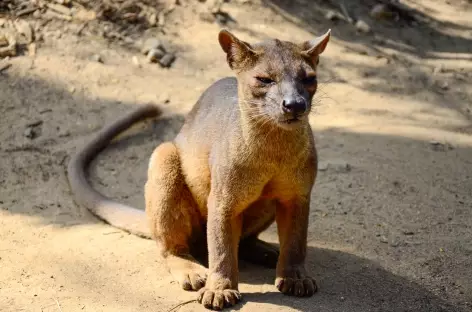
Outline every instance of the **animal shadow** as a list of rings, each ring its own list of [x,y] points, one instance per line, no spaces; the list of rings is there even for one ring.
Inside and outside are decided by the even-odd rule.
[[[250,293],[243,293],[243,301],[238,310],[249,303],[254,302],[288,307],[301,311],[328,311],[332,312],[339,311],[359,312],[374,311],[422,311],[426,312],[447,311],[465,311],[458,307],[453,305],[438,297],[420,285],[403,277],[393,274],[373,261],[345,252],[309,246],[307,257],[307,269],[312,272],[318,283],[319,290],[313,297],[305,298],[286,296],[282,294],[273,286],[273,291]],[[273,285],[275,278],[275,270],[263,268],[243,262],[240,262],[240,284],[266,284]]]

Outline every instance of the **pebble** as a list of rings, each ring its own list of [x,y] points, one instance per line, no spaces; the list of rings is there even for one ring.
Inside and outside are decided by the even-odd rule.
[[[329,164],[326,162],[320,162],[318,165],[318,170],[320,171],[324,171],[328,170]]]
[[[144,55],[147,55],[149,51],[153,49],[158,50],[166,51],[165,48],[160,40],[156,38],[149,38],[145,40],[142,46],[141,51]]]
[[[34,30],[28,22],[24,20],[16,20],[14,23],[17,32],[25,36],[28,44],[34,41]]]
[[[140,67],[140,63],[138,58],[137,56],[133,56],[132,59],[133,64],[138,67]]]
[[[351,166],[348,162],[341,160],[337,160],[335,161],[323,161],[318,164],[318,170],[321,171],[326,171],[330,169],[336,172],[340,172],[345,173],[351,171],[352,167]]]
[[[153,63],[157,62],[163,58],[166,54],[163,50],[157,48],[153,48],[149,50],[147,54],[147,58],[148,62]]]
[[[170,98],[169,94],[165,93],[161,93],[157,98],[157,100],[158,102],[166,104],[170,103]]]
[[[410,236],[415,234],[413,231],[409,230],[404,230],[403,233],[405,235]]]
[[[101,55],[97,54],[94,54],[91,58],[92,61],[100,63],[103,63],[103,59],[102,59]]]
[[[37,137],[37,134],[33,127],[27,127],[24,132],[24,136],[30,139],[33,139]]]
[[[70,132],[66,130],[67,131],[62,131],[57,135],[60,137],[68,137],[70,136]]]
[[[440,88],[441,86],[441,89],[445,90],[449,90],[449,86],[448,82],[444,81],[445,82],[441,83]]]
[[[360,32],[367,33],[369,33],[371,30],[371,28],[368,23],[364,21],[360,19],[361,20],[357,20],[357,22],[355,24],[356,29]]]
[[[382,235],[380,238],[380,242],[383,243],[388,243],[388,238],[386,236]]]
[[[154,13],[152,14],[148,17],[148,22],[151,27],[153,27],[157,25],[157,23],[158,19],[157,14]]]
[[[161,27],[165,26],[166,15],[165,11],[161,11],[160,13],[159,11],[159,14],[157,18],[157,23],[159,27]]]
[[[339,14],[338,13],[338,12],[331,10],[330,10],[326,12],[325,17],[327,20],[336,21],[334,20],[339,20],[340,18]]]
[[[430,141],[430,145],[431,145],[433,150],[438,151],[445,151],[454,149],[454,148],[451,144],[438,142],[439,141],[432,140],[434,141]]]
[[[159,61],[159,64],[163,67],[167,68],[170,67],[175,60],[175,55],[170,53],[168,53],[162,57]]]

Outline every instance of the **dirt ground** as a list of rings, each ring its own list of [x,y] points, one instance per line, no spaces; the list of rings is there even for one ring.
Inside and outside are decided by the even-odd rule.
[[[327,20],[324,13],[333,8],[332,1],[264,1],[231,1],[222,7],[234,21],[226,26],[245,41],[254,42],[270,37],[296,41],[306,40],[332,27],[332,39],[321,59],[319,77],[322,84],[315,101],[318,106],[310,121],[316,137],[321,169],[312,196],[307,265],[319,282],[320,290],[313,298],[305,299],[282,296],[273,285],[274,271],[241,262],[240,288],[244,301],[233,309],[237,311],[472,311],[472,5],[470,1],[404,0],[422,19],[409,24],[403,21],[374,20],[367,15],[375,1],[346,1],[350,13],[365,20],[372,27],[369,33],[358,32],[351,23]],[[152,28],[132,36],[155,36],[166,41],[178,57],[169,69],[147,63],[144,56],[131,47],[96,35],[92,30],[78,35],[77,24],[53,22],[40,26],[43,34],[35,56],[21,55],[9,59],[12,66],[0,74],[0,311],[166,311],[181,302],[195,298],[195,293],[181,291],[164,267],[153,242],[130,235],[101,222],[73,201],[67,181],[65,169],[70,155],[105,124],[126,113],[134,106],[149,102],[164,103],[166,118],[137,126],[103,152],[93,164],[90,177],[95,187],[110,197],[143,208],[143,189],[149,156],[155,146],[175,135],[186,113],[204,89],[217,79],[231,74],[217,40],[220,25],[202,18],[200,14],[206,4],[195,1],[180,1],[159,30]],[[277,244],[276,227],[271,227],[261,238]],[[203,307],[194,302],[180,307],[178,311],[205,311]],[[101,62],[93,58],[100,54]]]

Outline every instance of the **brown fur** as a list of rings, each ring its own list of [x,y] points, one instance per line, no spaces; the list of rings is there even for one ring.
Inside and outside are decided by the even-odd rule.
[[[307,273],[304,267],[310,198],[310,193],[316,177],[317,161],[315,145],[307,116],[310,108],[294,124],[284,122],[291,117],[280,113],[280,105],[286,95],[303,97],[309,105],[316,90],[316,83],[303,84],[305,77],[316,74],[318,56],[325,48],[329,34],[314,43],[296,44],[274,40],[251,46],[223,30],[220,34],[220,43],[227,56],[228,64],[236,73],[238,79],[222,79],[206,90],[190,113],[181,131],[173,142],[158,147],[153,154],[149,165],[148,180],[145,187],[146,209],[154,237],[160,245],[173,275],[177,277],[184,289],[199,290],[199,301],[207,308],[219,309],[236,303],[240,298],[238,290],[238,246],[259,247],[266,252],[270,252],[267,246],[263,246],[255,238],[276,219],[281,248],[276,270],[276,285],[282,293],[300,296],[311,296],[317,289],[316,283]],[[198,264],[191,255],[191,241],[198,237],[205,238],[205,228],[208,246],[209,270]],[[245,253],[248,258],[253,254],[254,261],[262,262],[260,253],[253,250]],[[258,76],[275,81],[267,85],[258,80]]]
[[[157,147],[150,158],[147,181],[145,187],[146,215],[151,237],[156,240],[172,274],[185,290],[199,290],[199,300],[205,307],[219,310],[237,303],[241,297],[238,288],[238,256],[266,266],[276,266],[276,287],[285,294],[299,296],[311,296],[317,289],[316,283],[306,271],[304,266],[306,251],[310,194],[315,181],[317,169],[317,156],[312,132],[308,122],[312,98],[316,91],[316,65],[329,40],[329,32],[314,40],[296,44],[275,39],[253,45],[242,41],[223,29],[219,35],[219,42],[237,79],[225,78],[216,82],[205,91],[187,117],[186,121],[176,138]],[[86,147],[86,162],[77,157],[69,165],[69,180],[78,200],[112,225],[124,223],[113,212],[118,204],[105,198],[88,186],[83,173],[90,160],[124,127],[114,125],[108,127],[105,135],[100,136]],[[280,245],[280,252],[256,237],[276,220]],[[195,250],[202,250],[202,246],[208,246],[209,270],[195,260]],[[139,111],[125,118],[127,123],[137,121],[150,115]],[[123,216],[136,214],[138,210],[120,205]],[[289,103],[299,103],[303,109],[295,111]]]

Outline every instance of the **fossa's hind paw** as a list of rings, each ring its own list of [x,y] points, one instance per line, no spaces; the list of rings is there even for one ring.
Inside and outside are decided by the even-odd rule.
[[[270,244],[256,238],[252,238],[241,241],[239,251],[240,258],[251,263],[263,266],[272,269],[276,267],[279,255],[278,249]]]
[[[206,282],[207,276],[206,271],[204,270],[201,270],[197,271],[192,271],[182,274],[181,278],[180,278],[179,282],[183,289],[189,291],[196,291],[204,287]]]

